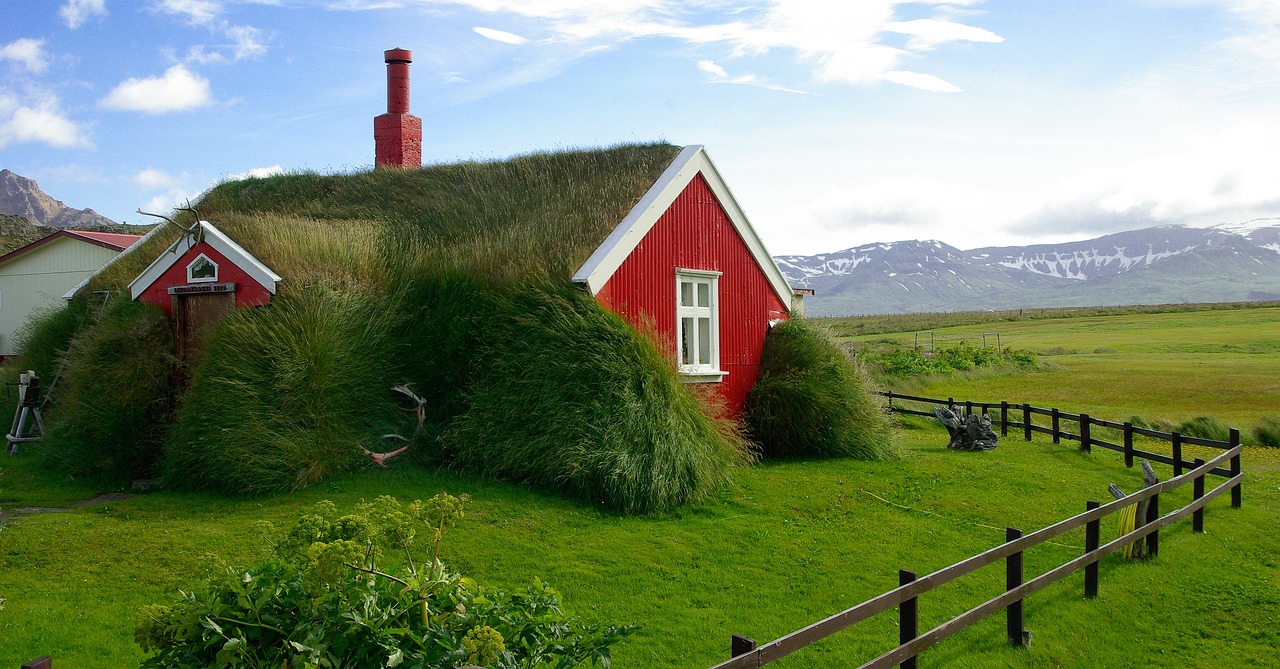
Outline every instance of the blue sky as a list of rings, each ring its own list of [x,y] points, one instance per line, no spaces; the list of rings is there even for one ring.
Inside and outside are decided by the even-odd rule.
[[[926,1],[858,0],[135,0],[10,0],[0,27],[0,166],[39,181],[43,190],[73,207],[94,209],[117,221],[144,222],[135,209],[163,212],[230,176],[281,170],[352,171],[373,163],[372,117],[385,111],[385,48],[412,50],[412,112],[424,119],[424,162],[498,158],[533,151],[663,139],[678,144],[704,144],[773,254],[818,253],[876,241],[934,238],[959,247],[1062,241],[1162,223],[1206,225],[1280,215],[1280,0]]]

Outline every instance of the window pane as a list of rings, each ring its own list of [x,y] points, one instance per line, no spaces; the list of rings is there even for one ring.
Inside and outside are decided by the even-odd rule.
[[[695,364],[692,356],[694,349],[694,343],[692,339],[694,335],[694,319],[686,317],[681,319],[681,363],[687,365]]]
[[[711,318],[698,318],[698,364],[711,364]]]
[[[693,286],[692,282],[682,281],[680,282],[681,296],[681,306],[694,306],[693,297]]]
[[[697,286],[697,306],[702,307],[710,307],[710,302],[709,293],[710,285],[709,283],[699,283]]]

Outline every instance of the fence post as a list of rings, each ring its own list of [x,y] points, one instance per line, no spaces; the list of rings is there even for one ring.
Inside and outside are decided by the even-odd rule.
[[[965,403],[965,415],[967,416],[972,414],[972,402],[967,400]]]
[[[1002,399],[1001,404],[1001,412],[1000,416],[1001,424],[1001,436],[1008,436],[1008,402]]]
[[[735,634],[731,636],[731,657],[739,657],[755,650],[757,645],[755,639]]]
[[[1204,474],[1202,473],[1193,480],[1193,501],[1200,500],[1204,495]],[[1193,513],[1193,533],[1203,533],[1204,510],[1202,506]],[[1194,460],[1194,467],[1199,468],[1204,464],[1204,460],[1198,458]]]
[[[1098,562],[1096,560],[1085,567],[1085,597],[1090,599],[1098,597]],[[1095,519],[1086,523],[1085,553],[1088,554],[1098,549],[1100,541],[1100,519]],[[1087,512],[1101,507],[1098,501],[1091,500],[1086,503]]]
[[[1007,616],[1007,632],[1009,643],[1015,647],[1024,646],[1024,628],[1023,601],[1020,599],[1009,604],[1006,610]],[[1010,555],[1006,559],[1006,590],[1011,590],[1021,585],[1023,581],[1023,554],[1021,550]],[[1006,543],[1022,538],[1022,531],[1016,528],[1006,528]]]
[[[1153,523],[1160,517],[1159,504],[1159,493],[1149,498],[1146,513],[1146,523]],[[1146,543],[1147,555],[1150,557],[1157,557],[1159,550],[1159,530],[1157,529],[1146,536]]]
[[[1023,416],[1024,438],[1025,441],[1031,441],[1032,437],[1031,405],[1027,403],[1023,403]]]
[[[1125,465],[1129,468],[1133,468],[1133,427],[1131,423],[1127,422],[1123,426],[1123,442]]]
[[[902,602],[899,607],[900,621],[900,636],[899,645],[905,644],[915,639],[918,635],[918,598],[914,597]],[[903,586],[913,582],[917,579],[917,573],[904,569],[899,571],[899,585]],[[917,669],[917,658],[912,656],[898,665],[903,669]]]
[[[1080,446],[1083,451],[1087,453],[1091,452],[1090,420],[1088,415],[1082,413],[1079,418],[1080,432]]]
[[[1182,436],[1177,432],[1173,432],[1171,436],[1172,454],[1174,473],[1175,478],[1183,473],[1182,452]]]
[[[1242,502],[1242,483],[1237,483],[1232,489],[1232,508],[1241,508]],[[1241,473],[1241,464],[1240,455],[1238,454],[1231,458],[1231,474],[1233,478]],[[1230,428],[1230,444],[1232,448],[1240,445],[1240,433],[1238,429]]]
[[[1052,439],[1054,444],[1060,444],[1060,428],[1059,430],[1060,420],[1059,411],[1056,407],[1051,410]]]

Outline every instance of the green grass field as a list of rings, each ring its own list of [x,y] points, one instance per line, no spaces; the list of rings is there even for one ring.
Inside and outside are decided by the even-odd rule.
[[[1072,445],[1009,438],[986,454],[947,451],[942,428],[913,420],[900,433],[901,461],[802,460],[764,463],[738,470],[732,485],[705,501],[660,515],[628,517],[538,490],[416,468],[369,469],[287,495],[250,499],[189,492],[160,492],[69,512],[21,517],[0,529],[0,668],[50,654],[59,668],[122,667],[142,659],[132,640],[132,611],[147,603],[169,603],[203,576],[212,553],[243,564],[263,555],[255,520],[286,524],[314,500],[331,499],[343,506],[382,494],[424,499],[440,491],[471,495],[467,517],[444,543],[444,558],[452,567],[487,584],[512,587],[539,577],[561,590],[568,607],[588,617],[643,626],[614,650],[615,667],[706,667],[728,658],[729,636],[737,632],[765,643],[894,587],[901,567],[927,573],[999,544],[1008,525],[1031,531],[1084,510],[1086,499],[1107,500],[1108,481],[1133,491],[1141,475],[1108,450],[1085,455]],[[1274,531],[1280,508],[1280,450],[1250,447],[1245,451],[1244,509],[1232,510],[1226,497],[1209,505],[1205,535],[1193,535],[1188,521],[1162,532],[1160,557],[1141,563],[1104,559],[1098,600],[1083,600],[1080,574],[1033,595],[1026,604],[1026,625],[1035,635],[1028,650],[1005,645],[1003,616],[993,617],[924,653],[922,667],[1185,667],[1270,666],[1280,642],[1280,541]],[[914,382],[912,393],[963,399],[1025,401],[1117,420],[1136,414],[1179,420],[1206,413],[1243,428],[1278,406],[1280,356],[1259,352],[1280,344],[1280,308],[1199,313],[1134,315],[972,325],[944,332],[949,337],[999,329],[1004,344],[1042,352],[1048,370],[1016,376],[976,375]],[[38,444],[0,462],[0,507],[63,506],[101,491],[41,470]],[[896,617],[889,612],[775,663],[780,667],[849,667],[872,658],[897,643]],[[1004,571],[997,564],[921,598],[922,631],[999,593]],[[1077,531],[1028,552],[1026,574],[1036,575],[1081,553],[1084,537]],[[1191,499],[1185,487],[1161,501],[1166,511]],[[1102,524],[1104,540],[1116,531],[1110,518]]]

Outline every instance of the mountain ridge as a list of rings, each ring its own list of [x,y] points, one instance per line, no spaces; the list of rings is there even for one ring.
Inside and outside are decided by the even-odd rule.
[[[779,256],[775,259],[793,287],[813,289],[816,294],[806,298],[806,312],[814,316],[829,316],[1040,307],[1099,306],[1103,305],[1246,301],[1280,299],[1280,225],[1229,224],[1207,228],[1168,225],[1110,234],[1092,239],[1056,244],[978,248],[964,251],[936,240],[907,240],[863,245],[831,253]]]
[[[43,192],[35,181],[15,173],[8,169],[2,169],[0,173],[0,215],[20,216],[37,225],[56,228],[66,228],[109,225],[120,225],[114,221],[90,209],[76,209],[68,206]]]

